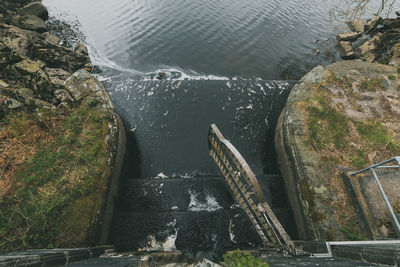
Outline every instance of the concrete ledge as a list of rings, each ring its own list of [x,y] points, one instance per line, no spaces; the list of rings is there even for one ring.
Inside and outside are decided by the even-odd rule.
[[[96,258],[105,253],[106,250],[114,249],[112,246],[100,246],[102,247],[86,248],[80,248],[58,249],[49,249],[29,250],[25,251],[4,253],[0,253],[0,267],[17,266],[53,266],[66,265],[76,261],[84,260],[94,258]]]
[[[333,257],[338,258],[342,258],[362,261],[371,263],[400,266],[400,246],[388,244],[388,245],[381,244],[379,245],[333,245],[331,246]],[[327,253],[327,249],[324,242],[310,241],[295,241],[296,246],[303,250],[314,254]]]

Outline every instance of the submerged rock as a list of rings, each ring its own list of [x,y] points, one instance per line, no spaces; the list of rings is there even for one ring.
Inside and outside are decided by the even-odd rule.
[[[356,55],[352,47],[351,42],[347,41],[339,41],[338,45],[340,50],[341,57],[344,59],[348,59],[355,58]]]
[[[337,38],[340,41],[353,41],[357,39],[361,34],[360,32],[346,32],[348,33],[343,33],[338,35]]]

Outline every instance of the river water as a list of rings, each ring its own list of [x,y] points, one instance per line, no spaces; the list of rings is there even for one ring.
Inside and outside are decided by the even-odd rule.
[[[72,31],[58,29],[58,36],[65,37],[64,42],[82,39],[88,46],[92,62],[102,70],[99,76],[108,90],[117,109],[123,118],[130,134],[131,157],[128,163],[131,167],[124,178],[146,178],[158,176],[179,177],[194,177],[219,175],[208,155],[207,132],[210,123],[216,123],[222,132],[242,153],[257,176],[264,183],[268,201],[273,204],[274,209],[287,206],[282,181],[262,180],[270,174],[278,173],[273,148],[273,138],[276,121],[294,82],[316,65],[324,65],[339,59],[333,36],[346,27],[343,19],[331,20],[329,14],[342,0],[255,0],[251,1],[233,0],[43,0],[51,15],[49,26],[53,27],[63,21],[72,26]],[[366,13],[371,14],[380,1],[372,0],[372,9]],[[166,79],[158,80],[159,73]],[[281,216],[290,217],[290,212]]]

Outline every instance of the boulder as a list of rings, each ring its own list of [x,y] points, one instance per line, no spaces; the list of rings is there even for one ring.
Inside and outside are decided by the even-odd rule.
[[[18,96],[17,99],[24,102],[26,104],[27,104],[31,103],[34,96],[34,94],[33,90],[26,88],[21,88],[14,91],[14,93]]]
[[[358,55],[363,56],[366,58],[365,56],[367,55],[371,55],[374,54],[370,52],[374,52],[381,43],[382,39],[382,33],[379,33],[377,34],[369,40],[364,43],[358,47],[356,51]],[[370,61],[372,61],[371,59]]]
[[[382,24],[384,30],[386,30],[398,28],[400,27],[400,21],[399,19],[395,19],[387,18],[388,19],[384,19],[381,24]]]
[[[374,31],[377,26],[381,23],[382,19],[381,17],[377,16],[372,19],[366,21],[365,26],[366,33],[369,34],[369,33]]]
[[[352,21],[350,25],[352,29],[356,32],[361,32],[362,34],[365,30],[365,25],[364,20],[360,19],[358,19],[353,21]]]
[[[58,89],[60,90],[56,90],[54,94],[55,98],[61,103],[66,102],[74,102],[74,99],[73,99],[68,91],[64,89]]]
[[[90,96],[92,98],[94,97],[100,101],[100,103],[107,103],[104,105],[102,105],[103,108],[108,109],[113,106],[111,100],[108,95],[102,84],[90,74],[90,73],[83,69],[76,72],[70,77],[65,81],[64,85],[67,90],[76,101],[81,101]]]
[[[50,80],[52,85],[57,88],[63,88],[65,80],[67,80],[71,75],[70,73],[62,69],[56,68],[45,68],[45,71],[48,76]]]
[[[340,174],[343,169],[357,170],[400,154],[400,126],[400,103],[399,78],[395,68],[390,66],[353,60],[337,62],[326,67],[316,67],[296,84],[290,93],[286,105],[279,118],[276,129],[275,142],[279,165],[295,218],[299,239],[310,240],[343,240],[357,238],[373,238],[368,230],[365,222],[359,215],[357,207],[345,182]]]
[[[22,8],[20,10],[22,14],[30,15],[34,15],[40,18],[45,21],[48,19],[48,13],[47,9],[41,2],[37,1],[28,4]]]
[[[84,67],[84,66],[91,61],[87,55],[77,53],[64,47],[59,46],[51,44],[47,42],[43,43],[37,42],[32,45],[32,54],[33,58],[43,61],[47,67],[52,68],[60,68],[68,72],[72,73]]]
[[[40,33],[46,32],[47,28],[44,21],[40,18],[34,15],[22,15],[20,16],[15,16],[16,24],[22,29],[33,31]]]
[[[74,52],[79,54],[83,54],[83,55],[87,56],[89,55],[87,46],[81,41],[79,41],[75,47]]]
[[[338,44],[341,56],[344,59],[350,59],[355,58],[356,54],[353,49],[351,43],[352,42],[346,41],[339,41]]]
[[[29,51],[32,44],[39,42],[40,35],[36,32],[29,31],[21,29],[17,27],[4,24],[0,24],[0,39],[2,44],[7,47],[8,50],[16,53],[20,55],[26,55]]]
[[[34,61],[27,59],[26,59],[19,62],[14,65],[15,69],[17,70],[19,74],[23,76],[27,75],[31,75],[35,73],[44,68],[44,63],[40,61]]]
[[[60,38],[58,38],[58,37],[54,35],[49,33],[50,32],[44,32],[46,33],[42,33],[42,37],[43,36],[45,41],[54,45],[58,45],[60,42]]]
[[[46,73],[45,73],[43,69],[44,67],[44,63],[40,61],[34,61],[26,59],[21,61],[14,65],[15,72],[15,77],[20,81],[21,86],[26,87],[33,89],[35,93],[38,97],[43,99],[47,99],[51,96],[53,92],[50,80]]]
[[[0,88],[8,88],[9,84],[8,86],[8,83],[4,82],[6,81],[0,80]]]
[[[347,32],[345,33],[344,33],[337,35],[337,39],[340,41],[353,41],[357,39],[361,34],[360,32]]]

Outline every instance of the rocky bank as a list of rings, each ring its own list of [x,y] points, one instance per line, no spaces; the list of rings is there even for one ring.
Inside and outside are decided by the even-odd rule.
[[[118,179],[123,158],[125,138],[123,125],[104,87],[89,73],[93,70],[86,46],[80,42],[72,50],[59,45],[60,39],[48,32],[45,22],[48,18],[48,12],[41,3],[27,0],[0,0],[0,212],[0,250],[12,250],[32,248],[86,246],[106,242],[113,209],[113,200],[118,187]]]

